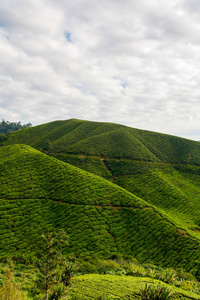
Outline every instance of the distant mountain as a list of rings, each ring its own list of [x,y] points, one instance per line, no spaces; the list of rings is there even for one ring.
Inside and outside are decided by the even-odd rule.
[[[152,262],[163,266],[174,267],[181,267],[200,276],[199,262],[200,252],[200,169],[199,165],[200,151],[200,143],[172,136],[132,128],[116,124],[74,120],[58,121],[10,133],[0,150],[0,255],[22,253],[30,254],[37,251],[39,236],[44,232],[64,228],[70,236],[70,245],[64,252],[85,256],[97,255],[107,257],[120,253],[136,257],[139,261],[148,263]],[[41,149],[43,153],[33,148]]]

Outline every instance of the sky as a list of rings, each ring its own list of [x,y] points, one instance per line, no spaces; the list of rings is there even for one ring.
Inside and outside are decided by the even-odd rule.
[[[20,121],[24,124],[30,123],[36,125],[58,120],[64,120],[73,118],[103,122],[112,122],[137,128],[170,134],[195,140],[200,140],[200,0],[194,0],[83,0],[0,0],[0,119],[12,122]]]

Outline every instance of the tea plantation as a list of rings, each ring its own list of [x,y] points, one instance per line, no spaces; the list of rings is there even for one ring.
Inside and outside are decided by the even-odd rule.
[[[3,143],[6,145],[17,143],[24,143],[29,145],[38,149],[42,149],[46,140],[51,141],[52,153],[82,154],[91,156],[100,156],[112,158],[128,158],[136,160],[154,161],[174,163],[179,163],[181,162],[193,164],[200,164],[200,157],[199,153],[200,149],[200,143],[177,137],[159,133],[136,129],[121,125],[110,123],[93,122],[74,119],[63,121],[56,121],[49,123],[12,132],[8,134],[8,139]]]
[[[100,257],[106,259],[112,258],[119,254],[136,259],[142,264],[154,264],[167,268],[183,269],[200,278],[200,166],[200,143],[176,137],[132,128],[117,124],[92,122],[73,119],[65,121],[57,121],[8,133],[0,148],[0,258],[27,256],[33,257],[39,250],[41,235],[50,232],[55,232],[62,228],[70,238],[68,247],[66,244],[63,250],[64,254],[89,260],[93,257]],[[80,289],[79,282],[88,281],[92,285],[90,277],[80,277],[75,280],[74,290]]]
[[[190,230],[184,215],[189,220],[194,228],[196,227],[189,212],[194,212],[194,221],[198,222],[198,208],[195,214],[195,201],[193,204],[187,203],[187,197],[182,197],[172,188],[172,196],[168,199],[169,191],[164,194],[167,198],[166,203],[158,203],[163,196],[161,190],[166,187],[164,183],[158,191],[155,187],[158,182],[150,180],[143,175],[143,181],[152,196],[148,200],[148,192],[143,191],[136,177],[134,186],[132,177],[125,180],[123,176],[116,179],[121,186],[125,185],[125,189],[107,180],[60,161],[26,145],[14,145],[0,148],[0,196],[1,200],[0,241],[0,254],[5,255],[19,253],[33,253],[37,251],[38,243],[41,233],[63,228],[70,237],[70,246],[64,250],[69,253],[74,253],[79,256],[102,255],[107,258],[119,253],[125,254],[136,257],[141,262],[153,262],[163,266],[183,267],[197,275],[199,271],[198,262],[200,252],[198,232]],[[180,217],[173,218],[173,214],[180,206],[182,200],[183,209],[180,213]],[[149,183],[153,183],[154,188],[150,189]],[[163,174],[167,174],[168,170],[164,169]],[[129,186],[130,193],[127,189],[126,182]],[[114,172],[109,164],[110,172]],[[176,200],[178,204],[170,204]],[[175,187],[176,180],[172,178]]]

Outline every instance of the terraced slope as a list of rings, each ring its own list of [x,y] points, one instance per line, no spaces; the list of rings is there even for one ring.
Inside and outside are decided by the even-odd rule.
[[[37,250],[39,237],[43,232],[64,228],[70,236],[70,246],[64,250],[78,255],[89,256],[95,254],[107,257],[119,253],[134,256],[142,262],[151,262],[165,266],[182,267],[193,272],[198,276],[199,270],[200,241],[198,237],[184,231],[161,209],[155,206],[120,187],[100,177],[84,171],[46,155],[26,145],[15,145],[0,148],[0,255],[23,253],[30,254]]]
[[[17,143],[24,143],[29,145],[38,149],[42,149],[45,141],[49,139],[53,147],[52,153],[82,154],[92,156],[116,158],[127,158],[137,160],[165,162],[173,163],[181,162],[193,164],[200,164],[200,143],[177,137],[143,130],[136,129],[121,125],[109,123],[92,122],[73,119],[69,120],[63,121],[57,121],[41,125],[11,133],[8,136],[8,140],[3,143],[6,145]]]
[[[200,168],[196,166],[186,165],[174,165],[155,163],[148,163],[124,160],[116,161],[118,160],[105,160],[104,163],[112,175],[112,181],[116,184],[145,200],[166,212],[179,224],[186,226],[186,230],[190,229],[194,232],[200,232],[200,203],[199,199],[200,191]]]
[[[43,198],[57,201],[61,201],[73,204],[98,205],[112,205],[140,207],[146,206],[146,202],[126,191],[99,177],[83,171],[70,165],[61,162],[38,151],[26,145],[13,145],[15,146],[1,147],[0,150],[0,160],[1,164],[0,175],[1,182],[0,187],[0,197],[8,199],[34,199]]]
[[[176,225],[199,238],[200,232],[200,203],[199,199],[200,191],[200,167],[187,164],[175,164],[157,163],[123,159],[101,159],[97,157],[61,154],[51,154],[55,157],[65,162],[72,164],[90,172],[106,178],[116,184],[122,187],[137,196],[145,200],[150,204],[158,208],[164,212],[176,222]]]

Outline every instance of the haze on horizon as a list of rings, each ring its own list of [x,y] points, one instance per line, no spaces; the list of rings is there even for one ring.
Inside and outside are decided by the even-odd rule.
[[[56,120],[64,120],[72,118],[104,122],[114,122],[137,128],[171,134],[200,141],[200,107],[199,103],[200,95],[200,2],[196,0],[143,0],[139,1],[127,0],[122,1],[104,0],[100,1],[82,0],[71,1],[67,0],[14,0],[0,0],[0,115],[0,119],[11,121],[19,121],[36,125]]]

